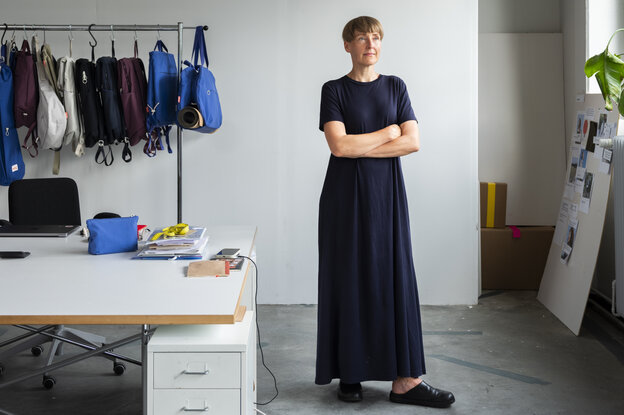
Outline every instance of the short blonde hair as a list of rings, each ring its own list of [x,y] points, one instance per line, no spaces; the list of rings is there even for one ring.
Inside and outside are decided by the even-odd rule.
[[[383,28],[380,22],[376,18],[368,16],[360,16],[349,21],[345,26],[342,33],[342,37],[345,42],[351,42],[355,36],[355,32],[368,33],[379,33],[381,39],[383,40]]]

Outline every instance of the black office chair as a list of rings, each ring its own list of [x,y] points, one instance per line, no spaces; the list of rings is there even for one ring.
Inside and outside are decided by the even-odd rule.
[[[16,225],[81,225],[81,219],[79,199],[77,186],[74,180],[70,178],[46,178],[42,179],[27,179],[14,181],[10,186],[8,194],[9,202],[9,222]],[[64,342],[41,334],[34,334],[30,339],[18,344],[7,350],[0,352],[0,362],[24,350],[31,349],[32,355],[39,356],[43,351],[41,344],[52,341],[52,345],[48,354],[47,365],[51,364],[54,356],[62,354]],[[65,337],[80,343],[98,347],[105,343],[105,337],[60,325],[50,327],[46,332]],[[111,356],[103,355],[114,362],[113,370],[117,374],[123,374],[126,367]],[[44,374],[43,381],[43,386],[50,390],[57,381],[48,374]],[[7,345],[11,341],[2,343]]]
[[[81,218],[78,191],[75,181],[70,178],[46,178],[44,179],[27,179],[14,181],[10,186],[8,195],[9,203],[9,222],[16,225],[81,225]]]

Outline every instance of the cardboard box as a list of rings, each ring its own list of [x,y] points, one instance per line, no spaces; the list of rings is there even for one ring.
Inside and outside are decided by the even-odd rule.
[[[518,227],[520,238],[514,238],[512,229],[508,227],[503,229],[487,228],[481,228],[481,267],[482,289],[525,290],[538,290],[546,263],[555,227],[539,226],[541,227]]]
[[[483,228],[505,228],[507,192],[507,183],[489,182],[480,182],[480,204],[481,226]]]

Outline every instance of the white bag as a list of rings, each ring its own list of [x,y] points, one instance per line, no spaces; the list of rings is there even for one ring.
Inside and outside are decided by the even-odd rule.
[[[62,93],[66,114],[67,112],[67,123],[64,138],[64,145],[71,143],[75,155],[79,157],[84,154],[85,148],[84,137],[75,89],[75,82],[74,78],[75,66],[75,60],[70,57],[66,56],[59,59],[58,68],[58,72],[57,87]]]
[[[37,36],[33,36],[33,43],[36,55],[36,64],[39,88],[39,102],[37,110],[37,119],[38,139],[39,147],[55,150],[59,149],[63,144],[63,140],[67,123],[65,110],[52,85],[48,81],[44,70],[38,43]]]

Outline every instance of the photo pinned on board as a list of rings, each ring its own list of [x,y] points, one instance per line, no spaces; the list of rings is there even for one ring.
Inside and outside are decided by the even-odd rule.
[[[583,168],[586,168],[586,165],[588,156],[588,152],[586,149],[582,149],[580,150],[579,159],[579,166]]]
[[[586,171],[584,179],[582,195],[579,210],[584,213],[589,213],[589,209],[590,205],[592,189],[593,185],[593,173],[587,172]]]
[[[597,133],[598,138],[599,137],[604,137],[608,135],[607,126],[607,113],[601,111],[599,117]]]
[[[567,230],[564,244],[563,245],[560,257],[560,259],[563,264],[567,264],[571,255],[574,245],[577,233],[578,225],[578,219],[570,219]]]
[[[585,113],[583,112],[577,112],[576,132],[577,136],[578,135],[582,134],[583,129],[585,120]]]
[[[571,151],[572,157],[571,162],[570,173],[568,179],[568,183],[573,184],[575,181],[579,160],[579,154],[573,147]]]
[[[585,113],[583,112],[578,112],[577,115],[576,127],[575,132],[573,136],[573,142],[577,144],[581,143],[584,136],[583,132],[586,124]]]

